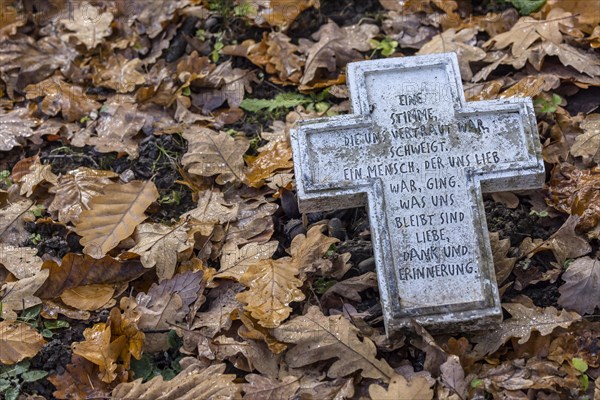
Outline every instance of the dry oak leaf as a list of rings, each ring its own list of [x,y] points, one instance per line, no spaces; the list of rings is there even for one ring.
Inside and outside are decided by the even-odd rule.
[[[0,211],[0,243],[4,243],[8,244],[17,245],[24,242],[31,234],[25,229],[24,223],[28,220],[32,220],[33,215],[28,212],[34,203],[26,198],[17,202],[11,203]]]
[[[128,93],[134,90],[137,85],[143,85],[146,81],[144,75],[138,70],[141,66],[142,62],[138,57],[130,60],[119,54],[115,54],[109,59],[108,63],[104,63],[99,66],[97,71],[92,75],[95,86],[100,86],[109,88],[114,90],[118,93]]]
[[[564,43],[543,42],[541,46],[546,55],[557,56],[563,65],[573,67],[578,71],[586,74],[592,77],[596,77],[600,76],[600,61],[597,54],[589,53]]]
[[[115,292],[115,289],[113,285],[103,284],[94,284],[90,285],[84,285],[74,288],[65,290],[60,297],[64,304],[79,310],[92,311],[102,308],[111,300]]]
[[[260,325],[267,328],[274,328],[280,325],[282,321],[288,318],[292,310],[289,306],[290,302],[302,301],[305,297],[300,289],[304,281],[297,277],[301,270],[301,266],[294,262],[288,256],[277,260],[264,260],[250,266],[242,276],[239,281],[249,289],[237,295],[236,299],[245,304],[244,309],[250,312],[253,317],[258,320]]]
[[[600,306],[600,260],[588,257],[583,257],[576,260],[568,266],[567,270],[563,273],[562,278],[565,282],[559,289],[561,295],[558,300],[558,304],[568,309],[576,311],[581,314],[593,314],[595,308]]]
[[[272,216],[277,209],[279,205],[268,201],[264,195],[260,195],[250,198],[242,198],[236,195],[232,197],[231,201],[239,205],[239,209],[236,219],[229,224],[226,238],[226,242],[234,242],[240,245],[250,242],[254,242],[265,243],[271,238],[274,232],[274,224]]]
[[[327,228],[325,224],[312,226],[305,235],[303,234],[296,235],[292,241],[289,251],[295,264],[297,264],[302,273],[313,272],[318,269],[325,273],[331,266],[331,261],[322,257],[329,250],[331,246],[339,241],[338,239],[324,235],[322,231]]]
[[[66,367],[66,371],[59,375],[52,375],[47,378],[57,389],[52,394],[58,399],[81,399],[104,398],[109,398],[110,393],[109,386],[98,378],[94,364],[82,357],[74,354],[71,359],[71,361]]]
[[[231,327],[233,319],[231,316],[232,312],[239,307],[239,303],[235,297],[243,288],[239,283],[227,282],[214,289],[207,295],[208,299],[208,309],[196,313],[191,329],[198,332],[202,335],[208,338],[212,338],[219,332],[228,330]]]
[[[498,329],[488,332],[484,335],[477,336],[473,339],[477,344],[474,349],[474,353],[478,356],[482,357],[496,351],[511,338],[519,338],[518,344],[523,344],[528,341],[533,331],[537,331],[543,336],[550,334],[555,328],[560,327],[567,328],[573,323],[581,320],[581,316],[577,313],[564,310],[558,311],[555,307],[539,308],[530,308],[518,303],[506,303],[502,305],[513,317],[503,321]]]
[[[45,343],[42,335],[29,325],[25,323],[17,321],[0,321],[0,363],[6,365],[12,365],[26,358],[33,357],[41,350]]]
[[[125,346],[125,339],[121,337],[111,343],[111,327],[104,323],[96,323],[93,327],[85,329],[83,333],[85,340],[81,342],[74,343],[71,345],[73,353],[83,357],[98,366],[100,370],[98,376],[104,382],[109,383],[115,380],[117,376],[117,360]]]
[[[291,399],[299,388],[300,386],[300,378],[293,376],[287,376],[279,381],[273,378],[263,376],[255,374],[247,374],[244,379],[249,383],[243,384],[242,389],[245,393],[244,400],[268,400]]]
[[[547,185],[548,195],[546,201],[549,205],[562,212],[569,214],[574,214],[580,217],[578,228],[584,231],[589,230],[594,228],[600,220],[600,167],[595,167],[590,169],[580,170],[570,164],[564,163],[555,166],[552,171],[550,180]]]
[[[389,380],[395,375],[393,369],[383,360],[377,360],[376,355],[377,351],[373,342],[368,338],[359,338],[359,330],[341,315],[325,317],[317,306],[311,306],[306,315],[298,316],[277,328],[272,333],[277,340],[297,345],[286,352],[286,361],[291,368],[300,368],[321,361],[338,358],[327,370],[327,376],[331,378],[343,377],[360,370],[363,377],[367,378]]]
[[[52,260],[46,260],[41,268],[49,270],[49,277],[35,294],[40,297],[46,299],[53,299],[60,296],[65,290],[85,285],[96,284],[112,284],[126,282],[136,279],[147,271],[138,260],[121,261],[108,256],[100,259],[95,259],[90,256],[71,253],[67,253],[63,258],[60,264]]]
[[[264,244],[253,242],[240,247],[235,242],[228,242],[223,246],[220,264],[220,269],[214,278],[234,279],[238,282],[250,266],[264,260],[270,259],[277,249],[279,242],[275,241],[271,241]]]
[[[70,122],[78,121],[92,112],[100,108],[101,104],[92,99],[87,96],[83,87],[65,82],[60,75],[56,75],[38,83],[29,85],[25,87],[25,94],[27,99],[35,99],[39,97],[43,97],[40,106],[41,111],[50,116],[54,116],[61,112],[64,119]]]
[[[80,215],[80,219],[76,226],[75,231],[82,237],[80,241],[81,245],[85,246],[83,252],[97,259],[101,258],[120,243],[120,241],[130,236],[138,225],[146,218],[144,212],[158,197],[158,191],[152,181],[133,181],[126,184],[112,184],[104,187],[104,194],[94,197],[90,203],[90,209],[83,211]]]
[[[43,165],[37,159],[30,167],[28,173],[19,179],[20,187],[20,195],[23,196],[30,197],[37,186],[42,183],[47,182],[55,186],[58,182],[58,178],[52,171],[52,164]]]
[[[225,224],[229,223],[237,218],[239,211],[239,206],[236,202],[230,203],[225,200],[222,192],[210,190],[205,190],[199,196],[197,208],[189,211],[181,216],[193,218],[189,225],[192,225],[192,231],[198,231],[204,236],[209,236],[213,231],[214,226],[218,224]]]
[[[102,193],[103,187],[112,183],[111,179],[119,175],[111,171],[99,170],[92,169],[85,167],[78,167],[77,169],[70,171],[63,175],[59,176],[58,183],[48,191],[56,194],[48,209],[49,212],[58,212],[58,221],[65,223],[78,223],[81,212],[88,209],[91,199]]]
[[[359,60],[363,58],[360,51],[366,51],[370,50],[369,40],[376,36],[380,29],[375,25],[365,24],[348,26],[341,28],[333,21],[329,21],[328,23],[320,27],[318,31],[311,36],[316,42],[303,38],[299,39],[300,51],[307,55],[304,70],[304,74],[300,82],[303,86],[307,86],[320,78],[317,74],[319,69],[323,69],[331,73],[335,73],[337,69],[345,67],[349,62]]]
[[[513,269],[516,262],[516,258],[507,256],[510,249],[510,239],[502,239],[501,241],[498,232],[490,232],[489,234],[490,244],[492,251],[497,283],[500,285],[508,278]]]
[[[584,163],[589,164],[593,162],[600,162],[600,154],[599,150],[600,146],[600,114],[597,113],[588,115],[584,121],[580,125],[580,127],[584,132],[576,137],[570,151],[573,156],[578,157],[582,157]]]
[[[182,252],[190,248],[192,244],[188,240],[188,236],[185,222],[172,227],[158,223],[144,223],[139,225],[135,231],[134,238],[136,241],[136,245],[127,251],[140,255],[142,264],[147,268],[151,268],[156,267],[156,271],[159,281],[172,278],[175,272],[178,256]]]
[[[311,7],[319,7],[319,0],[264,0],[257,3],[245,3],[248,5],[254,5],[249,10],[249,16],[255,15],[254,20],[257,25],[262,26],[266,25],[274,27],[278,27],[285,31],[303,11]]]
[[[561,32],[569,32],[573,25],[573,17],[571,13],[566,12],[559,8],[555,8],[550,11],[545,20],[537,20],[531,17],[524,17],[520,18],[510,31],[499,34],[487,41],[484,45],[486,47],[493,46],[494,49],[503,49],[510,46],[512,55],[518,58],[527,54],[532,50],[531,46],[538,41],[547,41],[556,44],[560,44],[563,40],[563,36]]]
[[[273,377],[277,377],[280,367],[280,357],[273,355],[268,348],[266,344],[261,342],[252,340],[244,341],[239,341],[223,335],[215,338],[211,341],[208,347],[218,361],[229,360],[238,369],[249,372],[256,370],[266,376]],[[239,354],[244,356],[240,358]]]
[[[335,400],[350,399],[354,398],[355,390],[354,378],[343,379],[345,378],[340,378],[323,382],[321,377],[315,377],[311,376],[310,378],[305,375],[301,381],[301,389],[296,393],[296,397],[301,399],[328,400]]]
[[[302,76],[302,68],[304,65],[304,58],[299,55],[299,47],[292,43],[290,38],[281,32],[270,32],[266,40],[267,44],[266,54],[268,62],[265,66],[266,72],[270,74],[277,74],[278,79],[284,84],[290,82],[294,84],[298,84]]]
[[[29,109],[22,107],[24,108],[15,108],[8,112],[2,112],[0,115],[0,151],[10,151],[13,147],[25,145],[23,138],[32,137],[36,132],[32,129],[39,125],[40,121],[31,117]]]
[[[474,77],[469,63],[483,60],[486,56],[486,52],[480,48],[476,47],[477,41],[475,36],[479,32],[475,28],[468,28],[457,31],[454,29],[449,29],[436,36],[429,42],[424,45],[417,53],[419,55],[452,52],[456,52],[459,62],[459,66],[461,74],[463,80],[469,81]]]
[[[264,180],[269,178],[278,170],[290,170],[293,166],[291,146],[284,140],[279,140],[270,142],[262,148],[258,156],[254,158],[250,161],[246,173],[248,184],[253,187],[261,187],[265,184]]]
[[[188,151],[182,158],[182,163],[190,173],[207,177],[218,175],[216,179],[217,184],[222,185],[231,182],[241,182],[245,181],[243,155],[249,147],[249,142],[244,138],[234,138],[224,132],[217,132],[205,127],[194,126],[186,128],[183,135],[188,142]]]
[[[390,380],[387,390],[381,386],[376,384],[371,384],[369,387],[369,394],[372,400],[396,400],[400,399],[405,400],[429,400],[433,399],[433,392],[428,381],[425,377],[417,375],[414,376],[409,380],[400,375],[394,374]]]
[[[108,36],[112,33],[111,24],[113,20],[113,15],[109,12],[101,12],[100,8],[95,7],[86,1],[76,3],[78,6],[73,11],[69,18],[64,18],[59,21],[64,27],[73,33],[66,33],[61,36],[63,40],[68,42],[70,37],[76,37],[82,43],[86,45],[87,49],[93,49],[100,43],[102,39]]]
[[[241,399],[241,386],[235,383],[236,375],[232,374],[223,374],[226,368],[226,364],[216,364],[201,370],[198,365],[190,365],[169,381],[165,381],[160,375],[143,384],[141,378],[132,382],[119,384],[112,392],[112,397],[116,399],[128,399],[179,400],[211,400],[232,399],[237,400]]]
[[[549,238],[541,245],[538,246],[526,255],[530,258],[539,251],[549,249],[552,251],[560,266],[565,265],[566,259],[575,259],[585,255],[592,251],[592,247],[588,241],[580,236],[575,230],[579,222],[580,218],[576,215],[570,215],[562,226]]]

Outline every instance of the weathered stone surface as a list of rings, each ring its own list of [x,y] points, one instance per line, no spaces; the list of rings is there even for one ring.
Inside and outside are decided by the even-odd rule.
[[[361,62],[348,65],[348,82],[355,114],[308,121],[291,133],[298,195],[302,212],[318,211],[368,205],[374,251],[383,310],[388,334],[408,326],[412,317],[431,329],[456,331],[481,328],[499,322],[502,317],[481,192],[528,189],[542,186],[544,178],[544,169],[531,99],[516,99],[465,103],[456,55],[452,53]]]

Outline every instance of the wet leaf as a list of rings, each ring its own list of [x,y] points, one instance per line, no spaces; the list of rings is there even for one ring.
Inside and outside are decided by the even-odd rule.
[[[319,7],[319,0],[268,0],[257,3],[245,3],[248,8],[248,16],[255,15],[254,20],[257,25],[265,25],[278,27],[284,30],[292,24],[298,15],[308,8],[315,6]]]
[[[516,258],[507,256],[510,249],[510,239],[504,239],[500,240],[499,232],[489,232],[490,245],[492,250],[497,282],[500,285],[506,280],[512,271],[516,262]]]
[[[57,389],[52,394],[59,399],[108,397],[110,394],[110,390],[107,384],[98,378],[98,372],[95,368],[93,363],[78,355],[73,355],[71,361],[66,367],[66,371],[60,375],[52,375],[47,378]]]
[[[600,261],[589,257],[583,257],[576,260],[568,266],[567,270],[563,273],[562,278],[565,282],[559,289],[561,295],[558,300],[558,304],[570,310],[574,310],[581,314],[593,314],[596,307],[600,307]]]
[[[40,121],[33,118],[29,115],[30,113],[27,108],[15,108],[8,112],[2,112],[0,115],[0,151],[8,151],[17,146],[21,146],[25,144],[24,138],[32,137],[36,132],[32,129],[38,126]]]
[[[108,178],[114,178],[119,175],[111,171],[96,170],[85,167],[80,167],[66,173],[58,178],[58,183],[48,191],[56,194],[48,209],[49,212],[58,212],[58,220],[65,223],[78,223],[81,212],[88,209],[91,199],[102,193],[102,188],[113,182]]]
[[[34,328],[27,324],[16,321],[0,321],[0,363],[7,365],[12,365],[26,358],[35,356],[42,348],[45,342],[42,336]]]
[[[387,390],[381,386],[376,384],[371,384],[369,387],[369,394],[373,400],[395,400],[399,399],[416,400],[429,400],[433,399],[433,391],[430,384],[426,378],[417,375],[408,380],[400,375],[395,374],[391,377]]]
[[[236,339],[225,336],[219,336],[212,340],[210,347],[215,356],[218,361],[230,360],[236,368],[249,372],[256,370],[262,374],[271,377],[277,376],[280,359],[272,354],[264,343],[252,340],[244,341],[237,341]]]
[[[291,148],[287,142],[282,140],[282,141],[271,142],[266,146],[262,150],[257,157],[250,162],[246,173],[249,186],[260,187],[264,185],[264,180],[272,176],[275,171],[283,169],[289,169],[293,167],[292,155]]]
[[[599,153],[598,151],[600,147],[600,114],[589,114],[580,126],[584,132],[576,137],[575,141],[572,146],[570,151],[573,156],[578,157],[582,157],[585,164],[589,164],[593,161],[600,161]]]
[[[92,311],[100,309],[110,301],[115,291],[113,285],[101,284],[95,284],[91,285],[85,285],[70,289],[66,289],[60,296],[61,300],[68,306],[81,310]]]
[[[103,257],[121,241],[132,234],[136,226],[146,218],[144,212],[151,203],[158,199],[158,191],[152,181],[133,181],[126,184],[112,184],[104,187],[103,194],[95,197],[89,203],[91,209],[83,211],[80,215],[80,219],[76,226],[76,232],[83,238],[79,241],[84,247],[84,253],[98,259]]]
[[[361,369],[361,375],[366,378],[389,380],[394,376],[394,370],[383,360],[376,359],[376,347],[369,338],[359,338],[357,329],[342,316],[324,316],[317,306],[311,306],[306,315],[298,316],[274,330],[273,334],[278,340],[297,345],[286,352],[286,361],[293,369],[309,365],[316,362],[336,358],[338,359],[328,368],[327,376],[331,378],[343,377]]]
[[[558,44],[546,41],[541,45],[546,54],[553,56],[557,56],[564,66],[571,66],[578,71],[586,74],[592,77],[596,76],[600,76],[600,61],[595,55],[589,54],[573,46],[563,43]]]
[[[37,186],[45,182],[56,185],[58,181],[58,177],[52,173],[52,166],[49,164],[41,164],[38,159],[29,167],[29,172],[19,179],[19,182],[21,186],[20,193],[21,196],[25,195],[26,197],[30,197]]]
[[[108,63],[100,65],[97,72],[93,76],[95,85],[109,88],[114,90],[119,93],[128,93],[134,90],[137,85],[141,85],[146,82],[143,74],[139,72],[142,62],[138,57],[130,60],[119,54],[116,54],[109,59]]]
[[[502,305],[513,317],[506,320],[501,323],[500,328],[475,337],[474,340],[477,344],[473,351],[478,355],[482,356],[493,353],[511,338],[519,338],[518,344],[525,344],[529,339],[533,331],[538,331],[542,336],[550,334],[555,328],[560,327],[566,328],[575,322],[581,320],[581,316],[574,312],[569,312],[565,310],[559,312],[555,307],[537,308],[529,308],[521,304],[515,303],[507,303]]]
[[[33,275],[14,282],[5,283],[3,294],[0,298],[1,310],[0,317],[9,320],[16,320],[16,315],[15,310],[23,310],[41,303],[41,299],[37,295],[36,291],[42,286],[49,276],[49,271],[42,269]]]
[[[32,277],[38,272],[39,272],[42,264],[42,259],[37,256],[37,249],[28,247],[17,247],[6,244],[0,244],[0,265],[2,265],[18,279],[22,279]]]
[[[60,20],[60,23],[69,31],[74,33],[66,33],[61,36],[63,40],[68,41],[70,37],[75,37],[89,49],[92,49],[102,42],[103,38],[107,37],[112,33],[111,24],[113,20],[113,15],[109,12],[102,12],[100,8],[95,7],[87,2],[83,1],[78,3],[71,16]]]
[[[234,382],[236,376],[232,374],[223,374],[226,364],[215,364],[202,370],[196,365],[192,365],[182,371],[170,381],[165,381],[160,375],[145,383],[140,379],[127,383],[121,383],[112,392],[112,398],[151,399],[163,400],[172,399],[188,400],[205,399],[241,399],[240,391],[241,387]]]
[[[292,376],[285,377],[280,381],[275,379],[254,374],[247,374],[245,380],[249,383],[243,384],[244,400],[270,400],[292,398],[300,386],[299,378]]]
[[[228,242],[223,246],[219,272],[213,278],[223,278],[232,279],[239,281],[250,266],[264,260],[270,259],[278,247],[278,242],[272,241],[264,244],[252,243],[239,247],[235,242]]]
[[[191,127],[186,129],[183,136],[188,142],[188,152],[182,157],[182,162],[189,172],[201,176],[211,176],[218,175],[216,181],[220,186],[230,182],[244,182],[245,178],[243,170],[244,166],[243,155],[249,147],[248,141],[244,138],[235,139],[224,132],[216,132],[208,128],[202,127]]]

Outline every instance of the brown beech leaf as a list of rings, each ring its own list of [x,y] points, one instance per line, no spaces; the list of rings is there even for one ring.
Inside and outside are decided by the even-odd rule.
[[[600,114],[589,114],[584,121],[580,125],[580,127],[584,132],[576,137],[570,151],[573,156],[578,157],[582,157],[585,164],[589,164],[593,161],[600,162],[600,155],[599,151],[600,145]]]
[[[255,187],[260,187],[265,184],[264,180],[272,176],[276,170],[289,169],[293,167],[292,154],[290,145],[285,140],[271,141],[262,149],[258,156],[251,161],[246,172],[247,180],[249,185]]]
[[[48,209],[49,212],[58,212],[58,220],[64,223],[78,223],[80,214],[84,210],[89,209],[89,204],[92,198],[102,193],[102,188],[113,182],[108,178],[115,178],[119,175],[111,171],[100,170],[96,170],[85,167],[80,167],[70,171],[58,178],[58,183],[48,191],[56,194]]]
[[[291,399],[300,386],[300,378],[292,376],[287,376],[279,381],[275,379],[255,374],[247,374],[244,379],[249,383],[243,384],[244,400],[268,400]]]
[[[569,214],[574,214],[580,217],[578,228],[585,231],[594,228],[600,220],[600,168],[596,167],[584,170],[580,170],[569,164],[564,163],[556,165],[552,171],[551,179],[548,183],[548,190],[549,196],[546,200],[549,205],[562,212]]]
[[[2,265],[18,279],[28,278],[33,276],[40,270],[43,260],[37,256],[37,249],[29,247],[18,247],[0,243],[0,265]]]
[[[486,56],[486,52],[480,48],[476,46],[476,39],[477,29],[468,28],[457,31],[454,29],[449,29],[434,37],[431,41],[427,43],[418,51],[417,55],[439,53],[454,52],[457,54],[462,80],[469,81],[473,78],[473,73],[469,63],[483,60]]]
[[[113,20],[113,15],[109,12],[101,12],[100,8],[95,7],[86,1],[77,3],[77,7],[72,12],[68,18],[61,19],[60,22],[67,30],[73,32],[63,34],[61,39],[68,41],[70,37],[75,37],[89,49],[92,49],[101,43],[102,39],[108,36],[112,33],[111,24]]]
[[[57,388],[52,394],[58,399],[77,399],[100,398],[108,398],[110,394],[109,386],[98,378],[94,364],[82,357],[75,354],[71,357],[71,361],[66,367],[66,371],[60,375],[49,375],[48,380]]]
[[[297,277],[301,270],[298,264],[290,262],[290,258],[286,257],[276,260],[264,260],[250,266],[242,276],[239,281],[250,289],[237,295],[236,299],[245,304],[244,308],[257,320],[262,327],[273,328],[279,326],[281,322],[288,318],[292,310],[288,305],[292,302],[304,300],[305,296],[300,289],[304,281]]]
[[[576,311],[581,314],[593,314],[595,308],[600,306],[600,260],[588,257],[583,257],[576,260],[568,266],[567,270],[563,273],[562,278],[565,282],[559,289],[561,295],[558,300],[558,304],[568,309]]]
[[[243,156],[249,146],[249,142],[244,138],[239,138],[235,139],[224,132],[217,132],[205,127],[194,126],[185,129],[183,136],[188,142],[188,151],[182,158],[182,163],[190,173],[208,177],[217,175],[216,181],[220,186],[230,182],[241,182],[245,181]]]
[[[550,334],[555,328],[560,327],[567,328],[573,323],[581,320],[581,316],[574,312],[569,312],[565,310],[559,312],[555,307],[537,308],[530,308],[518,303],[506,303],[502,305],[513,317],[503,321],[499,328],[478,336],[473,339],[477,344],[474,349],[474,353],[482,357],[497,350],[511,338],[519,338],[518,344],[523,344],[528,341],[533,331],[537,331],[543,336]]]
[[[222,249],[222,254],[220,264],[220,269],[214,278],[220,278],[233,279],[239,281],[250,266],[260,261],[270,259],[277,249],[278,244],[275,240],[264,244],[253,242],[240,247],[235,242],[227,242]]]
[[[26,222],[34,216],[28,212],[34,203],[26,198],[17,202],[9,203],[9,205],[1,210],[0,215],[0,242],[17,246],[26,240],[30,235],[23,225]]]
[[[295,368],[303,367],[319,361],[335,358],[339,359],[328,368],[327,377],[336,378],[345,376],[361,370],[361,375],[366,378],[389,380],[394,376],[394,371],[385,361],[376,359],[376,347],[369,338],[358,338],[359,330],[355,327],[341,315],[327,317],[322,314],[318,307],[311,306],[306,315],[298,316],[272,331],[277,340],[297,345],[286,352],[286,361],[290,367]]]
[[[132,382],[119,384],[112,392],[112,397],[116,399],[146,399],[165,400],[176,399],[181,400],[216,399],[228,399],[241,400],[241,386],[235,383],[236,374],[223,374],[226,368],[226,364],[216,364],[201,370],[198,365],[190,365],[169,381],[165,381],[160,375],[143,384],[141,378]]]
[[[560,266],[564,265],[565,261],[568,259],[575,259],[591,252],[592,248],[588,241],[583,238],[575,231],[580,219],[577,215],[570,215],[563,225],[548,239],[543,244],[539,246],[532,252],[528,254],[529,258],[533,254],[542,250],[549,249],[552,251]]]
[[[84,285],[74,288],[65,290],[60,296],[61,300],[68,306],[81,310],[92,311],[99,309],[106,305],[112,298],[115,291],[113,285],[103,284],[93,284],[91,285]]]
[[[128,282],[137,278],[147,271],[138,260],[121,261],[108,256],[100,259],[95,259],[89,256],[71,253],[67,253],[59,264],[51,260],[45,261],[42,268],[49,270],[50,274],[43,286],[35,294],[43,299],[53,299],[60,296],[65,290],[85,285],[96,284],[113,284],[117,283]]]
[[[369,395],[374,400],[396,400],[400,399],[413,400],[429,400],[433,399],[433,390],[431,389],[431,385],[425,377],[417,375],[413,376],[409,381],[402,375],[394,374],[390,379],[390,380],[387,390],[381,386],[376,384],[371,384],[369,387]]]
[[[112,184],[104,187],[103,194],[95,197],[89,203],[91,209],[83,211],[80,215],[80,219],[75,228],[76,232],[82,237],[80,242],[84,247],[84,253],[98,259],[102,257],[119,244],[120,241],[130,236],[138,225],[146,218],[144,212],[151,203],[158,199],[158,191],[152,181],[133,181],[126,184]]]
[[[19,182],[21,186],[20,191],[20,195],[23,196],[30,197],[37,186],[42,183],[47,182],[56,185],[58,181],[58,177],[52,173],[52,165],[48,164],[44,165],[37,160],[29,167],[29,172],[20,178]]]
[[[365,24],[348,26],[341,28],[333,21],[330,21],[326,24],[321,26],[317,32],[311,36],[316,42],[303,38],[299,39],[300,50],[306,55],[305,69],[301,80],[301,84],[306,86],[319,79],[318,70],[325,70],[330,73],[335,73],[340,68],[344,67],[348,62],[359,60],[363,58],[359,51],[370,51],[369,40],[378,34],[379,28],[375,25]]]
[[[516,258],[512,257],[506,257],[510,249],[510,239],[502,239],[501,241],[498,232],[490,232],[489,234],[490,244],[492,251],[496,275],[496,280],[499,285],[503,283],[508,277],[512,271],[516,262]]]
[[[34,127],[38,126],[40,122],[29,115],[30,113],[28,109],[24,107],[20,108],[15,108],[8,112],[2,112],[0,115],[0,151],[10,151],[13,147],[25,145],[24,138],[30,137],[35,134]]]
[[[172,278],[175,271],[179,253],[189,249],[192,244],[188,242],[188,236],[185,223],[180,223],[173,227],[157,223],[143,223],[138,226],[133,237],[136,241],[136,245],[127,251],[140,255],[142,264],[147,268],[151,268],[156,267],[156,271],[159,281]]]
[[[0,321],[0,363],[7,365],[12,365],[26,358],[35,356],[42,348],[45,342],[41,334],[28,324],[17,321]]]
[[[96,72],[92,76],[95,85],[109,88],[114,90],[119,93],[128,93],[134,90],[137,85],[141,85],[145,83],[145,78],[143,74],[138,71],[143,62],[138,58],[129,60],[120,54],[115,54],[109,58],[108,63],[103,63],[98,67]]]
[[[70,122],[78,121],[92,112],[100,108],[101,104],[90,98],[86,95],[83,87],[65,82],[58,74],[43,81],[36,84],[28,85],[25,89],[25,94],[27,99],[35,99],[39,97],[44,97],[40,105],[41,111],[50,116],[54,116],[61,112],[64,119]]]

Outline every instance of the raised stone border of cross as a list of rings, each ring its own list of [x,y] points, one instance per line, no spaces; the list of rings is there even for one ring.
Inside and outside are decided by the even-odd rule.
[[[388,335],[410,325],[412,319],[434,330],[459,331],[487,328],[501,321],[502,315],[481,192],[524,190],[543,186],[545,173],[531,99],[520,98],[466,103],[464,96],[457,58],[454,53],[376,60],[349,64],[347,78],[354,114],[304,121],[291,134],[298,198],[301,211],[310,212],[347,208],[367,205],[384,319]]]

